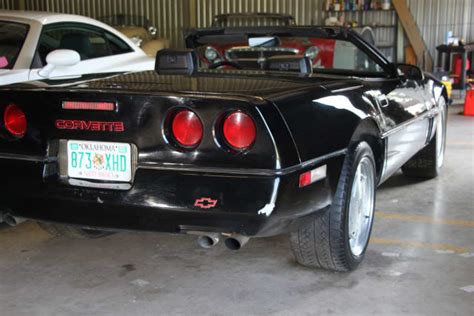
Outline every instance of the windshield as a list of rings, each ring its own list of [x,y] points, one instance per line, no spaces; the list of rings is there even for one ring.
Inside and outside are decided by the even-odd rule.
[[[0,69],[12,69],[14,66],[22,47],[28,32],[28,26],[23,24],[14,23],[10,22],[0,21]]]
[[[194,43],[202,68],[233,69],[247,69],[276,70],[271,64],[281,62],[296,62],[300,59],[308,59],[310,66],[310,72],[317,73],[326,73],[368,76],[384,76],[383,69],[361,49],[348,39],[329,38],[314,36],[253,36],[242,34],[228,34],[223,35],[212,35],[201,37]],[[283,66],[280,70],[299,71],[299,68]]]

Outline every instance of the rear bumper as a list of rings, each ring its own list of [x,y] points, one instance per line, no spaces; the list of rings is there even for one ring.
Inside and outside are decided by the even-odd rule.
[[[329,181],[329,177],[304,188],[298,188],[299,175],[305,170],[294,171],[283,175],[265,176],[260,175],[212,174],[190,171],[137,169],[132,189],[126,191],[79,187],[61,183],[57,177],[44,178],[45,162],[23,161],[8,159],[0,159],[0,169],[7,171],[0,188],[0,210],[9,212],[15,216],[106,230],[133,230],[184,233],[191,231],[233,233],[249,236],[269,236],[286,232],[294,224],[330,205],[332,197]],[[204,197],[216,202],[212,208],[206,203],[198,203]],[[318,165],[330,163],[331,157],[326,161],[321,161]]]

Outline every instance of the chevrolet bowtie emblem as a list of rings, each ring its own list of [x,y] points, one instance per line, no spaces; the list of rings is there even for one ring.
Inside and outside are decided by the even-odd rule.
[[[209,209],[215,207],[218,201],[216,200],[214,200],[208,197],[201,197],[203,198],[196,199],[194,205],[194,206],[199,207],[203,209]]]

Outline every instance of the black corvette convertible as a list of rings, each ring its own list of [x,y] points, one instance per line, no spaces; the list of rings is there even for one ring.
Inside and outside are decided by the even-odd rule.
[[[196,30],[190,33],[186,42],[196,50],[165,50],[158,53],[155,72],[132,73],[93,80],[45,87],[44,81],[0,88],[0,166],[4,179],[1,183],[0,211],[7,222],[14,222],[22,218],[35,219],[50,233],[95,238],[120,229],[195,234],[201,246],[211,247],[222,238],[229,249],[239,249],[251,238],[288,233],[296,260],[306,266],[345,271],[355,269],[364,257],[373,223],[376,187],[401,168],[407,176],[436,177],[443,164],[446,124],[446,91],[438,81],[414,66],[393,64],[351,30],[335,28],[277,27],[273,28]],[[236,42],[244,40],[259,54],[223,63],[212,69],[200,63],[199,48],[213,42]],[[313,43],[322,60],[318,65],[278,44],[291,42],[292,38]]]

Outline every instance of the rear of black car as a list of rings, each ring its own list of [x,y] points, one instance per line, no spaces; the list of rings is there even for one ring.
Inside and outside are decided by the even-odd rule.
[[[295,220],[329,204],[329,190],[324,180],[320,186],[300,189],[299,185],[301,170],[295,172],[292,168],[300,163],[295,145],[282,117],[274,105],[261,98],[211,94],[111,92],[100,90],[64,89],[5,90],[0,91],[0,111],[3,117],[1,129],[0,152],[0,167],[4,175],[1,185],[0,210],[13,216],[107,230],[140,230],[174,232],[213,232],[260,236],[279,233]]]

